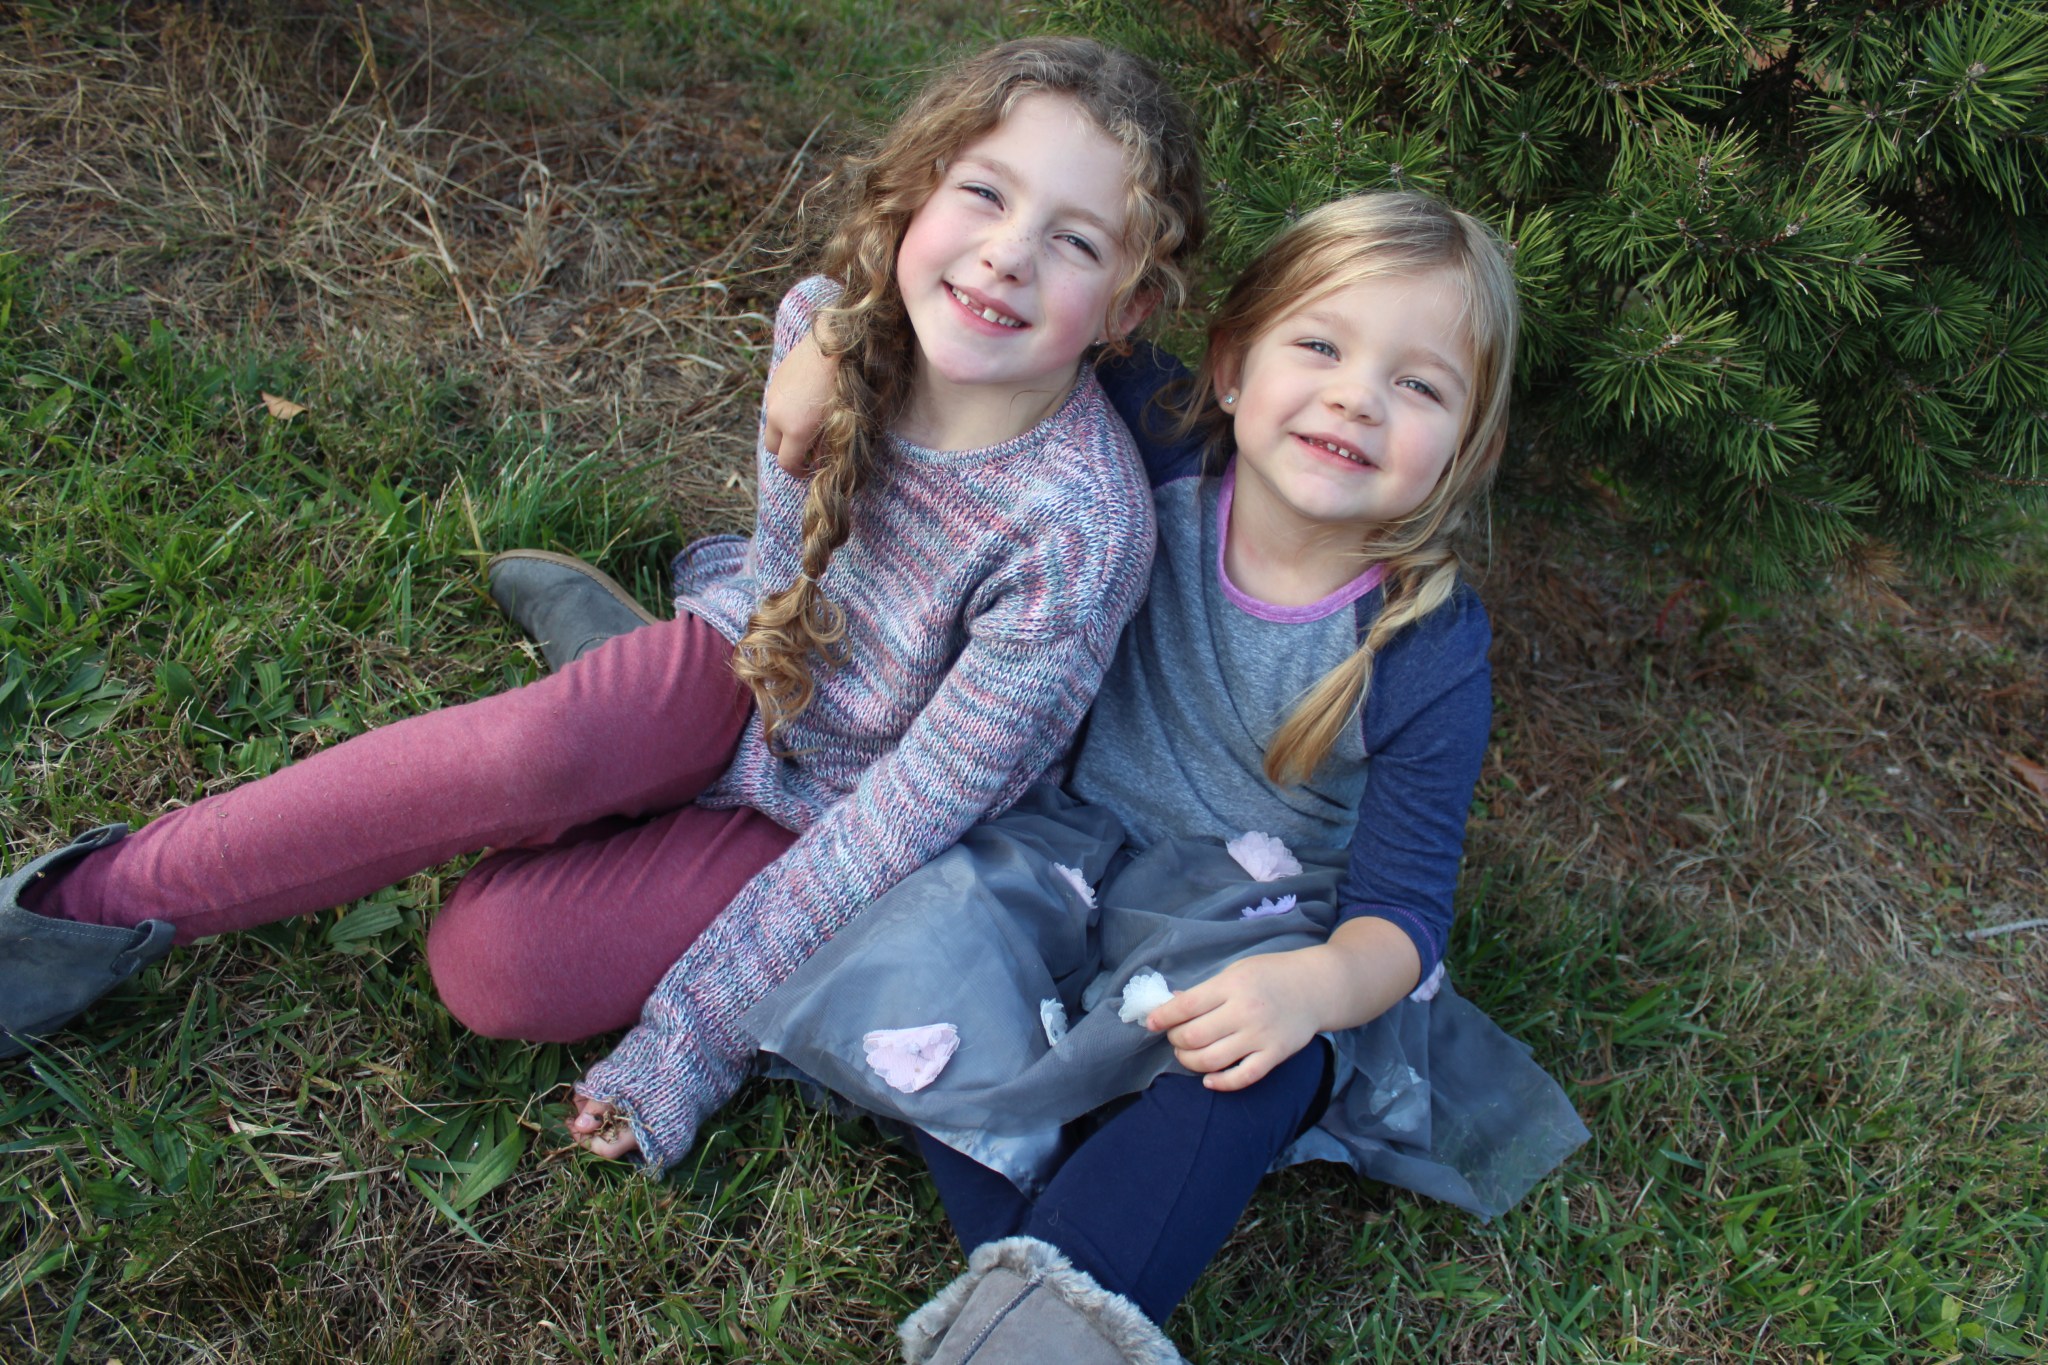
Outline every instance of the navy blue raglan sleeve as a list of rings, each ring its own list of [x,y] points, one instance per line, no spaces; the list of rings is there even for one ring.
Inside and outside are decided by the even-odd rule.
[[[1177,358],[1149,342],[1136,342],[1129,356],[1108,355],[1097,366],[1098,381],[1135,439],[1153,488],[1200,473],[1204,446],[1199,434],[1175,435],[1175,415],[1158,399],[1163,391],[1190,378],[1190,372]]]
[[[1339,892],[1340,919],[1370,916],[1387,919],[1409,933],[1420,958],[1425,981],[1444,956],[1453,915],[1453,897],[1471,802],[1486,750],[1491,720],[1490,623],[1477,595],[1461,584],[1451,600],[1400,634],[1377,659],[1362,721],[1369,767],[1366,788],[1351,846],[1349,868]]]

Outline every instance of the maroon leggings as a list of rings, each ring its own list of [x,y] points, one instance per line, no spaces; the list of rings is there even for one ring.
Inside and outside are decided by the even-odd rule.
[[[565,1042],[629,1026],[662,975],[747,882],[789,847],[795,836],[752,808],[705,810],[689,803],[729,766],[752,701],[731,671],[729,642],[689,615],[615,638],[557,673],[507,693],[397,722],[353,738],[270,775],[156,819],[122,841],[82,859],[40,894],[38,911],[84,922],[128,926],[150,918],[172,922],[180,942],[340,905],[452,858],[491,847],[442,908],[427,937],[429,967],[448,1009],[471,1030],[491,1036]]]

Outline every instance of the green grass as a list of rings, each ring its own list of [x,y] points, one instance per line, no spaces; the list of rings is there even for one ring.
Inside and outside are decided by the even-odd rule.
[[[526,1047],[468,1037],[435,1002],[420,950],[421,930],[459,869],[448,869],[331,913],[181,951],[94,1011],[84,1028],[0,1076],[0,1358],[873,1360],[891,1324],[957,1264],[931,1191],[907,1156],[773,1087],[757,1086],[664,1183],[568,1154],[550,1094],[601,1048]],[[1452,961],[1459,981],[1568,1083],[1595,1136],[1567,1169],[1492,1227],[1324,1168],[1279,1176],[1170,1328],[1199,1360],[1922,1360],[2043,1358],[2048,1296],[2040,1042],[1940,991],[1742,951],[1724,928],[1559,894],[1541,869],[1500,868],[1473,888]],[[551,448],[535,428],[481,423],[459,385],[408,372],[329,371],[280,356],[213,354],[160,328],[134,338],[48,330],[13,264],[0,279],[0,470],[9,514],[0,526],[0,766],[10,863],[100,819],[136,820],[386,719],[522,681],[534,668],[478,590],[479,553],[520,542],[592,547],[650,602],[676,535],[640,475]],[[265,390],[308,404],[289,424],[264,415]]]

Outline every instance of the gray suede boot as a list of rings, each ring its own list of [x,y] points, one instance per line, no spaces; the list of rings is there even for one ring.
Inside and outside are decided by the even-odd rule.
[[[1183,1365],[1182,1357],[1162,1332],[1130,1300],[1106,1290],[1056,1248],[1035,1238],[1017,1236],[986,1244],[971,1253],[969,1270],[903,1323],[899,1331],[908,1365]]]
[[[558,670],[606,640],[658,621],[614,580],[594,566],[569,556],[540,550],[520,549],[496,555],[487,565],[490,595],[503,611],[537,643],[550,669]]]
[[[115,824],[93,829],[66,846],[35,859],[0,882],[0,1058],[15,1057],[27,1050],[22,1040],[40,1038],[62,1027],[106,992],[170,952],[174,930],[169,922],[149,920],[134,928],[92,925],[39,915],[20,906],[21,891],[62,864],[117,841],[127,833],[126,825]]]

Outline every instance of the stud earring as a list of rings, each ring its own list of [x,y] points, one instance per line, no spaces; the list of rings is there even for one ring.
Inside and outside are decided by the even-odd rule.
[[[1221,401],[1224,406],[1228,407],[1235,404],[1237,396],[1236,392],[1231,392],[1222,396]]]

